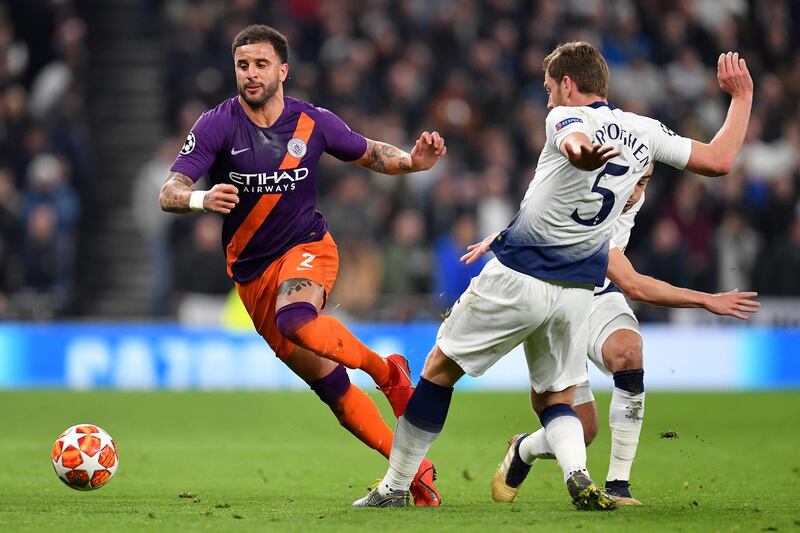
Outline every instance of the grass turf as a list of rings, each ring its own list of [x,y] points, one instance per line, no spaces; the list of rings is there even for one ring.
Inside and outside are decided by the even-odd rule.
[[[339,427],[326,408],[311,393],[144,393],[0,392],[3,429],[0,439],[0,522],[4,531],[31,530],[222,530],[470,530],[493,528],[517,532],[529,528],[704,531],[751,530],[800,530],[800,392],[733,394],[648,394],[645,424],[633,473],[633,493],[646,505],[607,513],[584,513],[572,509],[555,462],[537,462],[515,505],[494,505],[489,496],[489,482],[511,434],[536,428],[524,393],[456,393],[445,430],[429,454],[439,470],[439,485],[445,504],[439,509],[381,510],[350,509],[350,502],[364,494],[367,486],[386,471],[386,462]],[[70,490],[57,480],[48,459],[52,442],[63,429],[78,422],[96,423],[110,432],[120,446],[120,469],[109,485],[89,494]],[[598,395],[602,431],[589,450],[590,469],[596,481],[603,481],[608,463],[609,437],[605,422],[609,396]],[[660,438],[661,431],[677,431],[678,439]],[[375,397],[386,416],[391,414],[384,399]]]

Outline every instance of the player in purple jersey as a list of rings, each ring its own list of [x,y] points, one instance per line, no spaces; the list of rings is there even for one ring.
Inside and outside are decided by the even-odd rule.
[[[430,169],[446,152],[444,141],[437,133],[423,132],[410,153],[355,133],[338,117],[327,110],[283,95],[283,84],[288,74],[288,43],[284,35],[269,26],[255,25],[243,29],[233,40],[232,49],[239,95],[202,114],[191,130],[159,195],[162,209],[173,212],[208,211],[224,214],[222,238],[228,271],[255,326],[282,361],[303,379],[332,410],[341,424],[369,446],[388,458],[394,436],[369,396],[349,382],[345,367],[365,370],[386,395],[397,417],[401,415],[413,391],[407,361],[397,354],[384,358],[365,346],[336,319],[319,314],[336,279],[339,255],[323,215],[315,210],[317,165],[323,153],[387,174],[399,174]],[[412,491],[416,505],[436,506],[441,502],[433,485],[434,467],[426,459],[419,468]],[[195,183],[207,172],[212,186],[210,190],[194,190]]]

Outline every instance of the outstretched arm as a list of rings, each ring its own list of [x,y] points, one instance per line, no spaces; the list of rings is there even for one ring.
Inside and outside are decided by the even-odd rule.
[[[719,176],[729,173],[742,145],[747,129],[752,106],[753,90],[753,83],[744,59],[739,58],[738,52],[719,55],[717,77],[721,89],[732,96],[725,123],[709,144],[693,141],[691,154],[686,167],[689,171],[708,176]]]
[[[233,184],[217,184],[207,191],[192,191],[194,183],[192,179],[185,175],[177,172],[170,173],[160,192],[159,199],[162,210],[177,213],[186,213],[192,211],[209,211],[227,215],[239,202],[238,189]]]
[[[745,313],[754,313],[760,308],[760,303],[751,299],[757,296],[757,292],[744,292],[740,293],[736,290],[724,293],[712,294],[676,287],[668,283],[638,273],[620,249],[614,247],[609,254],[609,263],[607,277],[614,283],[629,297],[634,300],[666,307],[689,308],[704,308],[714,314],[732,316],[746,321],[748,317]]]
[[[421,134],[410,154],[386,143],[367,139],[367,149],[360,159],[355,160],[356,164],[369,168],[376,172],[393,175],[425,170],[429,169],[442,157],[447,153],[443,138],[436,132],[430,133],[426,131]]]

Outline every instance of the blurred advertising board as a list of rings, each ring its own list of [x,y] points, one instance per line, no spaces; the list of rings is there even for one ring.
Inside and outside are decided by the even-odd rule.
[[[212,328],[189,328],[176,325],[148,324],[0,324],[0,389],[43,388],[146,390],[152,389],[251,390],[308,388],[278,360],[263,340],[254,333],[238,333]],[[642,327],[645,350],[645,378],[648,390],[728,390],[800,388],[800,329],[786,329],[707,326],[699,327],[647,325]],[[410,324],[349,324],[354,333],[381,354],[402,353],[409,359],[416,380],[428,352],[434,344],[438,323],[414,323]],[[479,379],[465,378],[459,385],[459,389],[526,390],[529,384],[523,350],[518,347]],[[590,365],[590,376],[599,389],[606,389],[611,381]],[[373,387],[368,377],[360,372],[351,372],[353,381],[369,389]]]

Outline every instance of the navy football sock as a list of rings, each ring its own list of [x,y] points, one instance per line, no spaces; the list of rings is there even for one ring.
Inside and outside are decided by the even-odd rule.
[[[403,415],[399,418],[389,461],[390,467],[378,490],[385,494],[394,490],[407,490],[423,459],[442,429],[449,409],[453,388],[441,386],[421,377]]]

